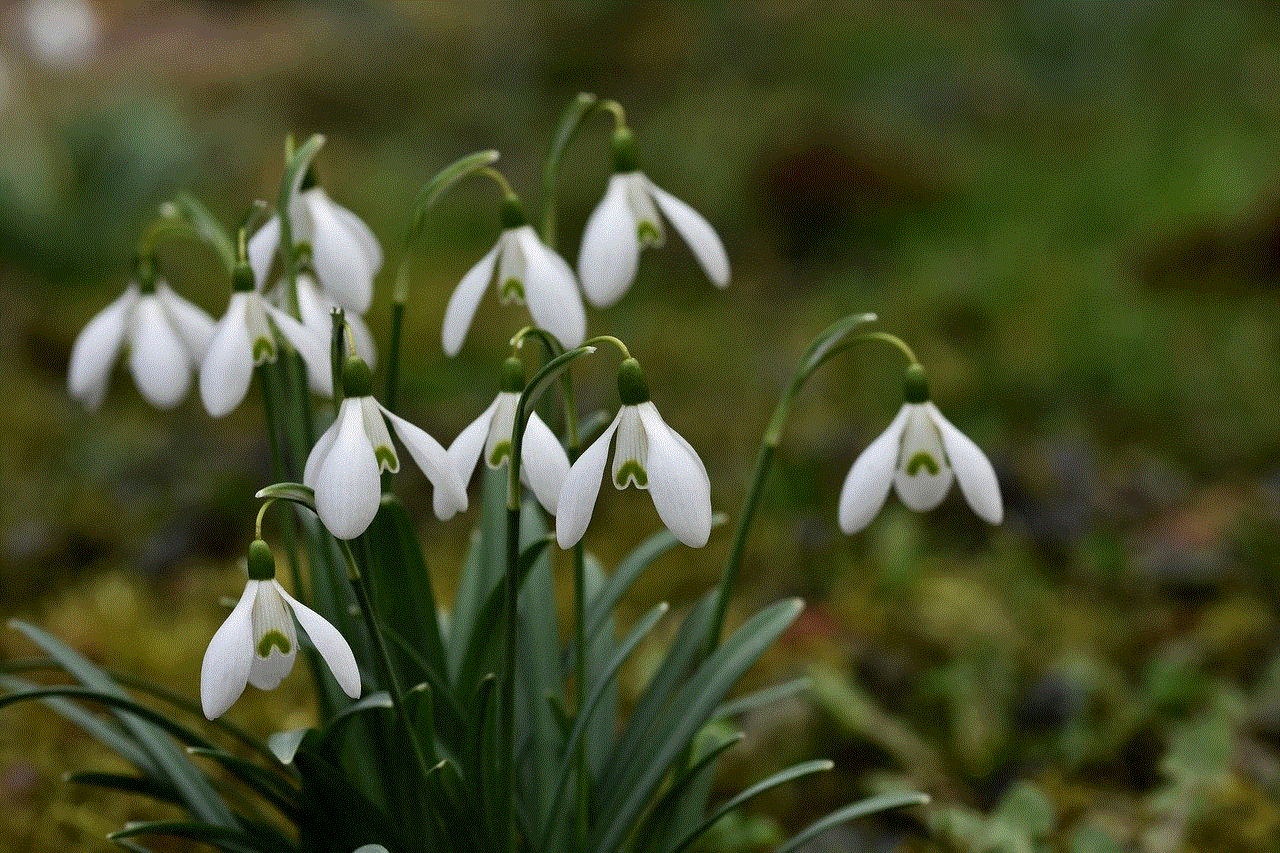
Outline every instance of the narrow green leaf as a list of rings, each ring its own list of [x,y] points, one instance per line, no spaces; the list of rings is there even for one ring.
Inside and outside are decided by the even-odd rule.
[[[384,710],[393,708],[394,704],[390,694],[385,691],[378,691],[366,695],[337,712],[325,725],[323,731],[324,742],[332,744],[341,732],[357,715],[370,710]]]
[[[570,365],[577,358],[595,352],[595,346],[581,346],[567,351],[544,364],[528,383],[521,397],[517,410],[517,428],[521,428],[520,412],[532,412],[546,390]]]
[[[283,216],[287,216],[293,198],[298,191],[308,168],[325,141],[324,135],[313,134],[303,145],[297,148],[283,171],[277,197],[277,211]]]
[[[144,796],[181,806],[182,802],[180,794],[172,786],[150,778],[111,773],[89,771],[68,773],[63,777],[66,782],[110,789],[126,793]]]
[[[801,848],[818,835],[834,826],[889,809],[906,806],[927,804],[930,800],[928,795],[916,792],[884,794],[866,799],[842,808],[814,822],[773,851],[773,853],[790,853]]]
[[[287,817],[296,818],[298,810],[297,801],[300,793],[296,787],[278,774],[245,759],[221,750],[190,747],[187,751],[190,755],[208,758],[218,763],[229,773],[269,802]]]
[[[638,776],[612,793],[601,806],[601,813],[608,816],[598,849],[611,852],[620,843],[677,756],[683,751],[732,686],[763,652],[795,620],[802,608],[801,602],[793,599],[768,607],[742,625],[725,643],[706,659],[691,678],[673,697],[670,708],[654,732],[655,738]]]
[[[462,157],[441,170],[422,186],[411,209],[408,220],[410,224],[405,241],[406,249],[418,240],[426,215],[442,196],[460,181],[469,175],[496,162],[499,158],[499,152],[492,150],[485,150]]]
[[[833,761],[825,760],[815,760],[796,765],[778,772],[745,789],[727,800],[710,813],[703,822],[672,848],[672,853],[679,853],[691,845],[717,821],[753,797],[800,777],[814,773],[828,771],[834,767]]]
[[[543,199],[544,212],[542,237],[554,250],[555,242],[558,177],[565,150],[576,134],[583,121],[597,105],[599,99],[593,94],[584,92],[577,95],[564,111],[553,135],[543,170]]]
[[[0,696],[0,708],[22,701],[36,700],[52,697],[59,697],[99,703],[115,709],[125,711],[165,731],[186,744],[207,748],[213,748],[212,744],[203,737],[155,711],[139,704],[130,698],[106,691],[76,686],[43,686],[25,692]]]
[[[760,708],[792,697],[809,690],[812,685],[811,679],[803,677],[744,695],[724,704],[714,712],[713,718],[721,719],[756,710]]]
[[[579,710],[572,729],[563,749],[563,755],[557,775],[549,814],[554,819],[556,815],[574,764],[575,750],[591,719],[592,713],[625,661],[637,645],[669,610],[667,603],[660,603],[649,610],[633,627],[606,668],[605,674],[594,687],[583,708]],[[549,835],[552,827],[546,826],[541,836]]]
[[[259,848],[254,844],[254,839],[242,830],[204,823],[188,821],[152,821],[127,824],[125,828],[109,834],[108,839],[114,841],[142,835],[161,835],[185,838],[206,843],[230,853],[257,853]]]
[[[715,763],[722,754],[743,740],[746,735],[741,732],[735,732],[719,742],[711,745],[706,752],[678,775],[650,811],[637,834],[638,840],[632,848],[636,850],[646,850],[660,841],[656,849],[671,841],[669,826],[690,790],[708,785],[714,773]]]

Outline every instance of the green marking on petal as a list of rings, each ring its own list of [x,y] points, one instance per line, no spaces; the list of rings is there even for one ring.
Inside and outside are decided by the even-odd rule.
[[[266,633],[260,640],[257,647],[257,653],[259,657],[265,658],[269,657],[272,648],[275,647],[279,649],[282,654],[288,654],[291,648],[291,644],[287,637],[278,631],[273,630]]]
[[[398,468],[398,459],[393,449],[384,445],[375,448],[375,455],[377,462],[381,468],[388,470],[394,470]]]
[[[523,285],[519,279],[513,278],[509,278],[499,286],[499,303],[505,305],[514,302],[518,304],[523,304],[525,297]]]
[[[262,364],[270,361],[274,361],[276,357],[276,349],[273,341],[269,338],[261,337],[254,341],[253,352],[255,364]]]
[[[639,240],[643,246],[658,246],[662,240],[661,236],[654,224],[646,221],[643,221],[638,224],[637,230]]]
[[[486,462],[490,468],[497,468],[506,460],[511,457],[512,444],[510,440],[505,440],[496,444],[491,454],[487,457]]]
[[[922,451],[912,456],[905,466],[905,471],[908,476],[915,476],[921,468],[925,468],[930,475],[937,475],[940,471],[940,464],[929,453]]]
[[[626,488],[629,482],[633,482],[642,489],[647,487],[647,474],[644,468],[635,460],[629,460],[620,467],[614,477],[615,486],[620,489]]]

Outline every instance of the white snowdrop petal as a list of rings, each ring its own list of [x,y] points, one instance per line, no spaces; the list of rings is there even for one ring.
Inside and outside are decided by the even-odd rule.
[[[902,430],[909,412],[907,407],[903,406],[890,424],[855,460],[845,480],[839,499],[838,518],[841,529],[848,535],[862,530],[880,510],[884,503],[893,480],[901,443]]]
[[[280,594],[287,603],[301,626],[345,693],[351,698],[358,698],[361,692],[361,680],[358,666],[350,646],[338,629],[317,613],[290,596],[277,582],[272,581]]]
[[[310,389],[320,396],[333,397],[333,372],[328,343],[288,314],[273,306],[265,305],[266,310],[282,335],[300,355],[306,365]]]
[[[347,308],[362,314],[368,310],[372,297],[372,270],[368,256],[356,236],[341,223],[333,211],[334,204],[317,188],[306,192],[305,197],[311,222],[312,259],[321,285],[332,297]]]
[[[585,338],[586,318],[576,279],[569,267],[560,256],[545,246],[530,226],[525,226],[518,230],[516,235],[524,254],[526,265],[525,293],[527,305],[535,324],[550,331],[567,350],[579,346]]]
[[[616,488],[624,489],[631,483],[643,490],[648,488],[648,445],[637,406],[624,406],[621,411],[621,417],[617,433],[612,468],[612,480]]]
[[[275,689],[292,670],[297,658],[297,639],[292,617],[280,594],[282,590],[275,581],[259,582],[258,592],[251,613],[253,650],[248,677],[249,683],[262,690]]]
[[[570,467],[567,455],[559,440],[535,411],[526,423],[521,450],[522,474],[535,496],[547,512],[554,514],[557,508],[557,501]]]
[[[162,307],[157,295],[139,297],[131,322],[129,364],[140,392],[151,404],[161,408],[170,408],[177,405],[185,396],[191,384],[192,361],[185,344]]]
[[[486,445],[491,423],[499,404],[499,399],[495,398],[488,408],[459,433],[447,451],[450,464],[458,474],[464,489],[468,483]]]
[[[366,223],[350,210],[330,199],[331,209],[338,221],[349,230],[365,254],[371,273],[376,275],[383,263],[383,255],[377,238]]]
[[[263,286],[280,242],[280,221],[278,215],[274,215],[249,238],[246,246],[249,265],[253,271],[255,283],[259,289]]]
[[[943,445],[960,488],[970,506],[979,517],[991,524],[1000,524],[1003,517],[1002,496],[993,467],[981,449],[943,416],[933,403],[925,404],[940,434]]]
[[[171,322],[187,347],[193,364],[198,365],[202,359],[211,341],[216,323],[212,317],[197,306],[177,294],[165,284],[160,284],[157,289],[157,295]]]
[[[557,501],[556,516],[556,534],[559,547],[567,550],[581,540],[589,523],[603,478],[610,444],[621,420],[621,410],[608,427],[582,454],[570,468],[565,478]]]
[[[226,313],[215,327],[214,334],[201,365],[199,380],[201,396],[207,410],[212,417],[222,417],[238,406],[246,394],[252,379],[254,359],[246,318],[247,294],[235,293],[231,297]]]
[[[626,173],[626,195],[637,229],[637,237],[642,247],[661,247],[665,241],[665,235],[662,221],[654,204],[647,178],[640,172]]]
[[[336,418],[333,423],[327,428],[310,451],[304,469],[303,483],[314,490],[316,479],[321,465],[329,453],[337,436],[339,423]]]
[[[200,688],[202,709],[206,717],[211,720],[224,714],[242,693],[247,683],[253,654],[251,614],[259,582],[250,579],[236,605],[210,641],[202,662]]]
[[[448,454],[438,442],[422,429],[380,406],[383,413],[417,465],[433,485],[433,507],[439,519],[446,520],[467,508],[468,500],[463,483]]]
[[[709,279],[718,287],[723,288],[728,285],[730,277],[729,261],[722,242],[709,222],[686,203],[648,181],[648,186],[655,200],[675,229],[688,245]]]
[[[611,179],[604,196],[591,215],[585,228],[578,260],[579,279],[588,300],[596,307],[607,307],[618,301],[634,280],[638,263],[639,244],[636,223],[626,197],[626,176],[615,174]]]
[[[317,512],[327,528],[337,539],[352,539],[364,532],[375,516],[380,498],[380,480],[378,463],[368,437],[365,433],[362,409],[358,399],[346,399],[342,404],[337,421],[337,431],[332,445],[314,475],[314,487]]]
[[[510,458],[515,415],[520,395],[512,392],[500,392],[496,399],[496,406],[490,422],[484,450],[484,457],[487,467],[495,469]]]
[[[468,331],[486,287],[493,276],[495,263],[501,243],[499,242],[466,273],[452,294],[447,305],[442,328],[442,344],[445,354],[452,357],[457,354]]]
[[[308,275],[299,275],[296,280],[296,290],[299,316],[303,325],[312,331],[313,335],[323,340],[330,340],[332,333],[332,322],[331,307],[336,304],[322,293],[317,283]],[[281,308],[281,301],[271,303]]]
[[[520,229],[508,229],[501,234],[498,241],[499,249],[497,264],[497,274],[495,281],[499,303],[505,305],[513,303],[524,304],[526,297],[526,275],[527,269],[523,250],[516,236]]]
[[[138,297],[136,287],[130,286],[123,294],[92,318],[77,337],[69,360],[68,379],[69,394],[90,409],[97,409],[103,400],[112,369],[125,337],[129,316]]]
[[[906,507],[918,512],[929,511],[940,504],[950,487],[953,479],[952,471],[947,462],[939,433],[923,404],[907,404],[908,414],[903,429],[901,450],[894,478],[895,488]]]
[[[660,518],[678,539],[687,546],[698,548],[706,544],[711,530],[710,485],[703,465],[697,455],[686,449],[688,444],[676,440],[676,434],[662,419],[652,401],[637,406],[646,435],[649,451],[647,468],[649,476],[649,490]]]

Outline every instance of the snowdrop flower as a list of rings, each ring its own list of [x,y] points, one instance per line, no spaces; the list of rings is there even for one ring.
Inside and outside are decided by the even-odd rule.
[[[464,275],[447,304],[443,325],[442,341],[444,352],[451,357],[457,354],[472,322],[482,296],[492,281],[495,285],[500,304],[527,304],[534,324],[549,331],[566,349],[581,345],[585,335],[585,313],[572,270],[558,254],[543,244],[526,219],[518,200],[509,195],[504,201],[502,212],[503,231],[494,247]]]
[[[583,235],[578,264],[580,280],[588,300],[596,307],[605,308],[617,302],[633,282],[637,271],[639,250],[643,247],[663,245],[664,232],[659,209],[686,242],[708,278],[719,288],[727,287],[730,277],[729,263],[723,244],[710,224],[687,204],[658,187],[637,169],[634,140],[629,129],[619,128],[614,137],[615,169],[604,196],[589,218]]]
[[[701,547],[708,541],[711,525],[710,485],[705,467],[691,446],[665,423],[650,400],[647,384],[636,360],[627,358],[619,369],[618,384],[622,405],[615,419],[570,468],[558,499],[556,533],[560,547],[567,550],[580,540],[589,522],[599,490],[610,445],[617,434],[612,471],[613,484],[620,490],[630,484],[649,490],[660,518],[679,540],[690,547]]]
[[[304,484],[314,490],[317,514],[330,532],[339,539],[352,539],[364,532],[376,515],[381,495],[381,471],[396,472],[399,468],[399,461],[387,427],[388,421],[412,457],[433,485],[435,513],[442,521],[467,508],[468,503],[464,486],[445,449],[424,431],[381,406],[371,395],[372,379],[367,365],[356,356],[347,359],[343,377],[345,396],[336,418],[311,450],[304,469]]]
[[[233,289],[227,311],[218,323],[200,368],[200,393],[210,416],[221,417],[238,407],[251,384],[254,366],[273,361],[278,357],[278,346],[272,329],[273,325],[304,360],[312,392],[324,396],[332,396],[332,374],[327,339],[318,338],[293,317],[266,301],[256,289],[250,268],[242,262],[233,273]]]
[[[504,361],[501,390],[494,402],[458,435],[448,450],[449,458],[464,485],[468,482],[482,454],[489,468],[496,469],[511,456],[516,407],[525,385],[523,366],[519,359],[512,357]],[[570,467],[567,455],[556,437],[537,413],[529,414],[523,433],[521,455],[521,480],[530,487],[546,511],[554,514],[563,483]]]
[[[321,187],[305,183],[314,178],[308,169],[302,190],[295,193],[291,201],[290,214],[294,243],[309,245],[319,283],[330,296],[349,310],[362,314],[368,310],[372,297],[373,278],[381,267],[382,253],[376,238],[367,225],[349,210],[332,201]],[[280,243],[280,220],[276,214],[248,240],[248,256],[257,281],[264,281]]]
[[[289,595],[275,579],[274,557],[269,546],[261,539],[253,541],[249,551],[248,566],[249,579],[237,604],[211,640],[203,659],[200,686],[202,710],[209,720],[224,714],[243,692],[247,682],[262,690],[274,689],[292,670],[297,654],[297,636],[293,621],[295,617],[345,693],[353,699],[361,694],[360,672],[350,646],[340,632],[324,618]]]
[[[140,392],[151,404],[161,408],[172,408],[184,399],[190,387],[192,374],[204,356],[213,335],[214,323],[211,317],[198,307],[174,293],[163,281],[154,281],[148,264],[140,276],[141,284],[131,284],[125,293],[95,316],[80,333],[73,347],[68,372],[69,393],[90,409],[97,409],[104,399],[111,371],[127,338],[129,349],[129,364]]]
[[[993,468],[981,450],[946,419],[929,399],[928,388],[923,370],[916,364],[907,370],[905,385],[905,403],[887,429],[861,453],[849,471],[841,493],[838,514],[840,526],[845,533],[852,534],[864,528],[882,507],[892,483],[901,499],[910,509],[920,512],[931,510],[939,504],[949,490],[954,477],[968,503],[977,515],[991,524],[999,524],[1003,517],[1002,498]]]

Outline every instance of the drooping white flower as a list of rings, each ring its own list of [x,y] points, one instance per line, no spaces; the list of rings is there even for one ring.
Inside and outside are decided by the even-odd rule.
[[[225,314],[219,321],[200,368],[200,392],[210,416],[221,417],[236,408],[244,398],[251,383],[254,365],[276,361],[278,348],[273,326],[299,354],[305,363],[311,391],[322,396],[332,396],[332,373],[327,338],[321,338],[293,317],[266,301],[255,287],[248,269],[242,266],[236,271],[233,291]]]
[[[491,282],[495,284],[500,304],[527,304],[534,324],[549,331],[566,349],[580,345],[584,339],[586,324],[585,312],[572,269],[555,251],[545,245],[526,222],[518,203],[508,199],[503,208],[503,231],[494,247],[466,273],[450,297],[443,322],[442,341],[444,352],[451,357],[457,354],[473,320],[481,298]]]
[[[255,539],[249,554],[249,579],[237,604],[211,640],[203,660],[201,674],[201,701],[204,715],[211,720],[225,713],[242,693],[247,683],[264,690],[274,689],[292,670],[297,654],[297,636],[293,621],[295,617],[345,693],[353,699],[361,694],[361,681],[358,666],[349,644],[338,630],[324,618],[289,595],[274,578],[274,558],[265,542]]]
[[[371,302],[373,279],[382,265],[382,253],[376,238],[368,226],[353,213],[330,199],[321,187],[313,186],[295,193],[291,201],[290,216],[295,244],[308,244],[319,283],[330,296],[346,308],[359,314],[366,313]],[[248,240],[247,250],[256,281],[263,282],[280,244],[280,220],[274,216]]]
[[[371,377],[367,366],[358,357],[349,358],[344,374],[345,397],[334,422],[318,440],[308,456],[304,471],[304,484],[314,490],[317,513],[328,530],[338,539],[352,539],[364,532],[376,514],[381,495],[381,471],[397,472],[400,464],[387,427],[388,421],[415,462],[434,486],[434,510],[442,521],[467,508],[468,503],[464,486],[445,449],[424,431],[381,406],[371,395]]]
[[[596,307],[607,307],[617,302],[633,282],[637,271],[639,251],[643,247],[663,245],[664,230],[659,210],[686,242],[708,278],[719,288],[727,287],[730,277],[729,262],[722,242],[710,224],[689,205],[658,187],[636,168],[634,142],[629,131],[621,128],[614,136],[615,170],[604,196],[591,215],[584,231],[578,262],[579,276],[587,299]]]
[[[627,358],[619,372],[619,388],[622,405],[615,419],[571,467],[560,492],[556,513],[556,532],[559,545],[565,550],[577,543],[585,532],[597,498],[611,443],[617,433],[611,479],[619,490],[631,484],[649,491],[661,520],[681,542],[691,547],[702,547],[708,540],[711,527],[710,483],[706,470],[693,448],[664,422],[651,400],[637,362]]]
[[[953,480],[957,481],[966,500],[977,515],[991,524],[999,524],[1003,516],[1002,498],[992,465],[977,445],[948,421],[929,400],[923,372],[914,366],[907,375],[907,401],[886,430],[863,451],[850,469],[841,492],[838,514],[840,526],[849,535],[865,527],[881,508],[892,483],[905,505],[918,512],[930,511],[941,502],[949,490]]]
[[[469,481],[481,455],[490,469],[496,469],[511,457],[516,408],[524,383],[523,367],[518,359],[510,358],[504,363],[502,389],[489,407],[460,433],[448,449],[449,457],[464,486]],[[532,491],[547,512],[554,514],[563,483],[570,467],[566,452],[554,434],[537,413],[529,414],[523,433],[521,455],[521,479]]]
[[[151,286],[131,284],[124,294],[96,315],[83,329],[75,342],[69,363],[68,386],[70,394],[92,410],[98,408],[103,401],[112,369],[126,341],[129,347],[129,364],[140,392],[152,404],[161,408],[172,408],[184,399],[190,387],[191,376],[205,354],[213,335],[214,320],[201,309],[175,293],[161,280]]]

